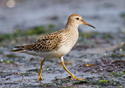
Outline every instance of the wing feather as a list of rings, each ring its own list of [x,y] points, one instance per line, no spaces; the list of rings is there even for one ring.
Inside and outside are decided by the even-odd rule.
[[[24,46],[25,51],[26,50],[35,51],[50,51],[56,48],[59,42],[60,42],[60,38],[58,38],[58,34],[56,33],[52,33],[50,34],[45,36],[40,39],[36,42],[32,44]]]

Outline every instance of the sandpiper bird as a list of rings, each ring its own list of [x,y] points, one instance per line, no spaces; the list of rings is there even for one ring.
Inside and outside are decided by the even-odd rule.
[[[73,14],[69,16],[65,29],[60,30],[53,33],[51,33],[47,35],[44,36],[36,42],[28,45],[20,46],[16,46],[14,47],[15,49],[11,51],[16,52],[21,52],[26,53],[37,56],[40,56],[44,58],[41,62],[40,70],[39,74],[38,81],[41,80],[43,80],[43,77],[41,76],[43,63],[44,63],[45,59],[58,58],[60,58],[64,69],[70,74],[72,79],[77,80],[82,80],[85,78],[78,78],[73,75],[66,67],[64,63],[63,56],[67,54],[72,48],[77,41],[79,36],[78,27],[78,26],[82,24],[90,26],[94,28],[95,28],[95,27],[84,21],[82,17],[80,15],[76,14]]]

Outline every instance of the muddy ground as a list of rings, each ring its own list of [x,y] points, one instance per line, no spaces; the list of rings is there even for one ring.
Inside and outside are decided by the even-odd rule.
[[[76,77],[81,78],[85,78],[85,80],[79,81],[75,81],[70,79],[70,75],[64,70],[61,64],[61,60],[59,59],[54,59],[46,60],[43,66],[43,70],[42,75],[44,79],[43,81],[39,82],[37,80],[40,66],[40,62],[42,58],[25,54],[23,53],[15,53],[11,52],[12,46],[20,44],[24,42],[30,43],[35,40],[39,38],[42,34],[38,35],[32,34],[34,35],[24,36],[19,36],[13,39],[6,39],[1,41],[0,56],[0,84],[3,88],[10,87],[18,87],[22,88],[31,87],[50,87],[48,88],[55,87],[68,87],[66,88],[72,87],[77,88],[75,87],[96,88],[124,88],[125,86],[125,47],[124,43],[125,37],[125,33],[120,32],[118,33],[106,33],[88,32],[90,33],[85,33],[86,35],[83,33],[80,34],[80,37],[78,41],[71,51],[71,52],[64,56],[66,66]]]

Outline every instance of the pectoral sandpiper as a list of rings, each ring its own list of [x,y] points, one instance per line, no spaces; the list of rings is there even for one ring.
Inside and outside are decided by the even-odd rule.
[[[28,45],[20,46],[16,46],[14,47],[15,49],[11,51],[16,52],[21,52],[26,53],[37,56],[40,56],[44,58],[41,62],[40,70],[39,74],[38,81],[41,80],[43,80],[43,77],[41,76],[42,70],[42,66],[46,58],[47,59],[56,58],[60,58],[64,69],[70,74],[72,79],[77,80],[82,80],[85,78],[78,78],[73,75],[66,67],[64,63],[63,56],[67,54],[72,48],[77,41],[79,36],[78,27],[78,26],[82,24],[90,26],[94,28],[95,28],[95,27],[84,21],[82,17],[80,15],[76,14],[73,14],[69,16],[65,29],[60,30],[53,33],[47,34],[49,35],[44,36],[36,42]]]

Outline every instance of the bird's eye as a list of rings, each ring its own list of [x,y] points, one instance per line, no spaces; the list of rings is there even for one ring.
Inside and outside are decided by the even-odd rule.
[[[75,18],[78,20],[79,20],[79,18]]]

